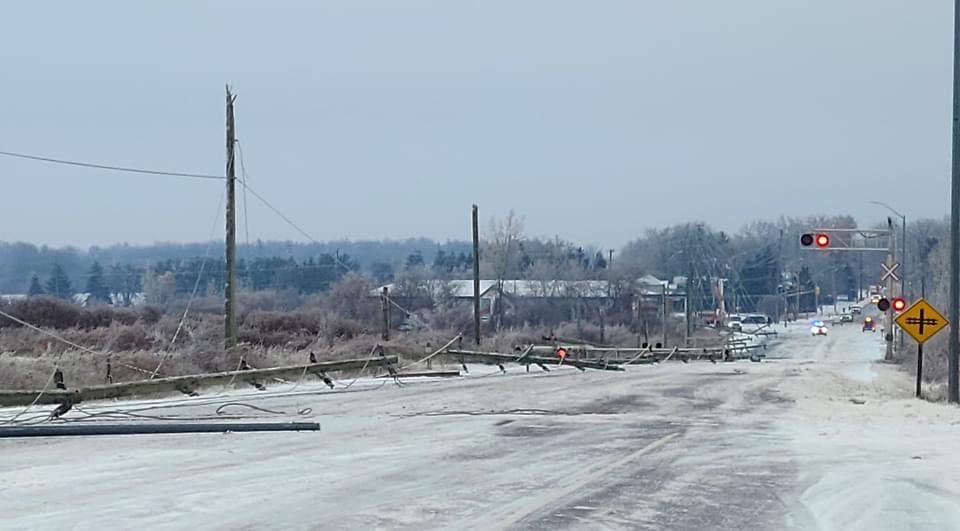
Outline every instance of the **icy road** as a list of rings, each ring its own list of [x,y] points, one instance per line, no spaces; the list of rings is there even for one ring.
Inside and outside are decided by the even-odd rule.
[[[833,327],[828,337],[810,337],[805,327],[790,328],[763,363],[675,363],[630,367],[626,373],[565,369],[528,373],[516,368],[503,375],[475,365],[467,378],[412,382],[402,387],[363,379],[346,392],[328,392],[310,383],[281,398],[252,392],[175,401],[190,407],[144,410],[159,401],[87,405],[87,411],[122,409],[160,415],[210,415],[222,402],[241,401],[292,414],[268,419],[303,420],[293,412],[310,406],[323,431],[316,433],[128,436],[0,440],[0,518],[4,529],[535,529],[863,529],[960,529],[960,409],[913,400],[911,378],[891,365],[876,363],[883,353],[880,334],[861,333],[858,326]]]

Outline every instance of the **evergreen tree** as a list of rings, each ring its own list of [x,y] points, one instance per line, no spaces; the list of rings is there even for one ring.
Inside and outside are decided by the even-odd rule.
[[[421,251],[417,250],[409,255],[406,260],[405,270],[410,270],[418,268],[424,265],[425,261]]]
[[[40,283],[39,277],[35,274],[31,277],[31,282],[28,291],[28,296],[32,297],[34,296],[43,295],[44,291]]]
[[[594,267],[597,269],[607,269],[607,260],[603,256],[602,251],[598,251],[594,259]]]
[[[86,286],[86,291],[90,296],[91,302],[111,303],[111,291],[106,282],[104,276],[104,272],[102,267],[98,262],[94,262],[89,271]]]
[[[449,272],[451,270],[451,266],[448,260],[446,253],[441,249],[439,249],[436,254],[433,263],[433,271],[438,274]]]
[[[385,262],[374,262],[370,267],[370,271],[371,275],[378,284],[384,284],[390,281],[394,278],[394,270],[392,264]]]
[[[73,290],[70,281],[62,267],[58,264],[54,262],[50,276],[46,283],[45,288],[46,293],[59,298],[68,299],[73,295]]]

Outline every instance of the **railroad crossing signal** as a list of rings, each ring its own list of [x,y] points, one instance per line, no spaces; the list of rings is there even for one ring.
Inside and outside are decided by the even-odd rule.
[[[902,312],[907,306],[906,300],[900,297],[898,297],[893,299],[891,305],[894,311],[898,312]]]
[[[887,278],[891,278],[895,281],[899,281],[900,279],[895,271],[900,267],[900,263],[894,263],[891,267],[887,267],[885,263],[881,263],[884,273],[881,279],[881,282],[885,281]]]
[[[949,324],[948,320],[934,307],[925,300],[921,298],[911,306],[900,314],[895,320],[896,324],[898,325],[921,345]]]

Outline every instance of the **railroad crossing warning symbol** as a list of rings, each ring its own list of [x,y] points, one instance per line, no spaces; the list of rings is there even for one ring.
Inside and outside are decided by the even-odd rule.
[[[881,263],[881,267],[883,268],[884,272],[881,279],[881,282],[885,281],[888,277],[892,277],[893,281],[899,281],[899,278],[895,271],[899,268],[900,264],[895,262],[889,269],[884,263]]]
[[[925,300],[921,298],[898,316],[895,320],[896,324],[913,337],[918,343],[922,344],[948,325],[949,321],[934,307]]]

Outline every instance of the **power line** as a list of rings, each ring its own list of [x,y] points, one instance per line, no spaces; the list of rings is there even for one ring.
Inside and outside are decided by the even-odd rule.
[[[247,197],[247,187],[243,186],[243,211],[245,234],[245,243],[248,248],[250,244],[249,225],[249,211]],[[249,178],[248,174],[245,168],[245,165],[242,146],[238,139],[236,143],[238,149],[241,169],[242,181],[246,182]]]
[[[174,172],[128,167],[101,164],[39,156],[13,152],[0,151],[0,155],[10,157],[45,162],[66,165],[131,173],[180,177],[202,179],[225,180],[224,176],[216,175],[180,172]]]
[[[238,180],[243,185],[244,189],[249,191],[253,196],[259,200],[288,224],[311,242],[317,245],[322,245],[322,243],[315,239],[288,217],[281,211],[248,185],[245,180]],[[349,271],[354,270],[351,266],[342,261],[335,255],[333,255],[334,260]]]

